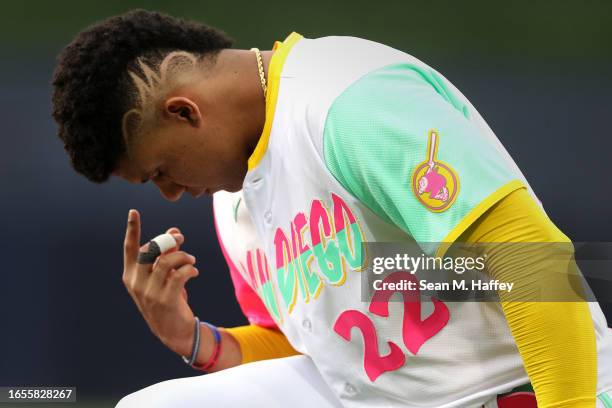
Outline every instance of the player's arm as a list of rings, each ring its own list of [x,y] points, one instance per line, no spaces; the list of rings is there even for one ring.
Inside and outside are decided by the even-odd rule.
[[[493,205],[524,186],[521,175],[513,168],[487,132],[474,118],[469,109],[437,73],[407,64],[381,68],[358,80],[333,102],[325,122],[323,146],[325,164],[342,186],[383,219],[397,226],[417,241],[426,243],[454,241]],[[596,381],[595,343],[591,318],[585,304],[567,303],[558,306],[534,305],[503,305],[509,324],[542,407],[593,406]],[[429,129],[435,129],[439,137],[436,161],[448,164],[458,179],[458,185],[448,185],[448,191],[457,190],[455,200],[442,211],[433,211],[420,200],[413,186],[414,171],[431,157],[426,138]],[[532,238],[557,239],[559,235],[551,234],[553,226],[532,214],[530,219],[522,220],[538,230]],[[447,183],[452,176],[446,172]]]
[[[240,350],[240,364],[269,359],[280,358],[287,357],[300,354],[291,345],[284,334],[278,329],[262,327],[257,325],[248,325],[225,329],[227,333],[232,336],[235,342],[237,343]]]
[[[211,371],[219,370],[241,364],[269,359],[286,357],[299,354],[290,344],[286,337],[277,327],[257,295],[244,280],[237,270],[228,253],[223,249],[223,254],[229,267],[232,280],[236,290],[236,296],[245,315],[250,321],[259,320],[262,324],[253,324],[229,328],[219,328],[222,339],[221,357],[219,361]],[[210,345],[215,344],[208,341],[201,347],[198,358],[198,362],[206,362],[214,350]],[[203,325],[201,329],[201,337],[212,337],[211,329]],[[218,235],[221,244],[221,237]]]
[[[207,371],[211,372],[218,371],[251,362],[269,359],[286,357],[299,354],[292,347],[282,332],[277,329],[261,327],[256,325],[247,325],[229,328],[219,328],[221,336],[221,347],[219,357],[216,363]],[[207,325],[200,325],[200,347],[195,365],[201,366],[209,362],[214,351],[215,343],[212,331]]]
[[[556,227],[524,189],[518,189],[502,199],[475,222],[458,240],[462,242],[481,244],[486,248],[488,273],[504,282],[514,282],[516,289],[511,292],[503,291],[499,293],[503,310],[534,389],[539,407],[574,408],[595,406],[597,374],[597,361],[595,333],[588,303],[579,299],[571,285],[571,276],[564,275],[566,265],[572,273],[577,272],[570,240]],[[557,302],[534,300],[529,292],[534,288],[544,288],[554,293]],[[519,301],[523,296],[527,301]]]
[[[179,249],[184,242],[184,237],[177,228],[171,228],[166,233],[171,234],[177,243],[176,247],[160,255],[153,264],[137,262],[139,252],[147,250],[147,244],[140,246],[141,221],[138,212],[130,210],[124,244],[124,262],[123,281],[127,289],[152,332],[168,347],[179,355],[189,356],[193,347],[194,331],[194,315],[187,302],[186,281],[199,275],[195,263],[195,258]],[[253,325],[226,329],[220,327],[221,347],[216,362],[208,371],[218,371],[248,362],[297,354],[282,333],[276,329],[269,329]],[[206,325],[200,325],[200,341],[196,362],[196,366],[202,366],[209,362],[215,351],[215,341],[213,331]]]
[[[178,229],[172,228],[166,232],[173,236],[177,244],[175,248],[165,252],[157,257],[154,263],[138,262],[139,252],[148,250],[148,244],[140,246],[141,225],[140,216],[137,211],[131,210],[128,216],[124,246],[124,267],[122,279],[129,293],[152,332],[168,347],[179,355],[189,356],[193,345],[195,317],[187,302],[186,282],[200,274],[195,266],[196,259],[180,249],[185,239]],[[242,358],[238,342],[228,333],[222,330],[221,335],[222,349],[213,370],[219,370],[240,364]],[[207,361],[213,353],[215,344],[213,334],[209,328],[201,325],[200,329],[201,339],[197,362],[201,364]]]

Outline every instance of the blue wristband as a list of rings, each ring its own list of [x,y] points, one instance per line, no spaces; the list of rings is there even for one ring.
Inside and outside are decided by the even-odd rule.
[[[215,341],[216,344],[220,343],[221,339],[221,336],[219,331],[217,327],[207,322],[202,321],[201,323],[206,325],[207,326],[212,330]]]

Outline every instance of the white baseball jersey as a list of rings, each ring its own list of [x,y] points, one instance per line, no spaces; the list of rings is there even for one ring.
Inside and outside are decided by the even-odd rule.
[[[242,192],[250,218],[238,211],[237,216],[219,215],[218,199],[239,201],[236,194],[219,193],[214,197],[218,230],[232,259],[246,265],[248,254],[258,253],[256,275],[243,268],[244,277],[260,296],[271,316],[295,349],[311,357],[329,385],[346,407],[477,407],[498,394],[529,381],[499,302],[445,302],[422,298],[420,303],[380,302],[375,305],[361,300],[361,242],[452,242],[484,212],[512,191],[530,186],[502,145],[470,102],[440,73],[408,54],[380,44],[354,37],[327,37],[309,40],[293,32],[283,43],[277,42],[270,67],[264,132],[250,161]],[[599,365],[598,392],[612,389],[612,363],[612,340],[603,314],[595,302],[590,305],[597,336]],[[428,253],[436,253],[438,246],[422,248]]]

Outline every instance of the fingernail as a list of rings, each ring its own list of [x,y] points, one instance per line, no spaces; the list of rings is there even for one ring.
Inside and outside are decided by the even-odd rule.
[[[128,221],[131,221],[133,218],[134,214],[134,210],[132,209],[130,209],[128,213]]]
[[[190,255],[190,257],[191,261],[195,263],[196,259],[194,256]]]

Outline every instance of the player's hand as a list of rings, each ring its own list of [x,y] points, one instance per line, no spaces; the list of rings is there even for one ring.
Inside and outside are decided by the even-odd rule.
[[[199,274],[195,265],[195,257],[179,249],[184,242],[184,237],[177,228],[171,228],[166,233],[171,233],[177,242],[177,247],[167,251],[159,256],[154,264],[139,264],[137,260],[139,252],[146,251],[148,243],[141,247],[140,243],[141,225],[139,213],[135,210],[129,212],[124,245],[124,259],[123,282],[144,318],[152,331],[164,344],[177,353],[186,356],[191,354],[194,330],[194,315],[187,302],[186,282]]]

